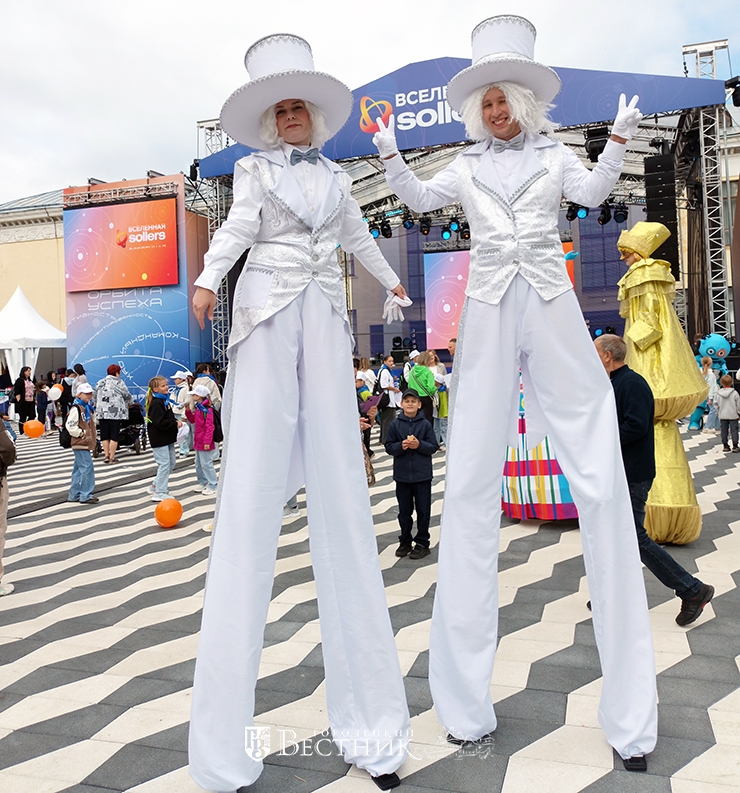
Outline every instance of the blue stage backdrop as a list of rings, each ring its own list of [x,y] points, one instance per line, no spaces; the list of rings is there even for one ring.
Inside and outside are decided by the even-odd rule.
[[[386,119],[393,113],[396,117],[399,148],[405,150],[465,141],[464,125],[446,102],[446,85],[455,74],[471,64],[467,59],[441,58],[410,64],[355,90],[353,113],[341,131],[324,146],[323,153],[333,160],[377,154],[371,136],[377,129],[376,120],[379,116]],[[611,121],[615,117],[620,93],[640,96],[640,108],[644,116],[724,103],[725,99],[724,81],[716,80],[561,68],[555,67],[564,85],[555,102],[552,119],[564,127]],[[200,173],[203,178],[232,173],[235,161],[253,151],[245,146],[237,144],[201,160]]]
[[[197,360],[211,360],[210,333],[200,331],[189,310],[192,285],[207,245],[207,219],[184,210],[182,174],[157,180],[178,181],[177,223],[178,281],[177,285],[145,286],[67,292],[67,365],[82,363],[89,381],[94,385],[105,376],[108,365],[115,363],[121,367],[121,376],[134,396],[140,398],[145,394],[149,380],[157,374],[169,378],[179,369],[192,368]],[[100,256],[95,266],[106,267],[105,256]],[[121,183],[126,186],[136,186],[135,180]]]

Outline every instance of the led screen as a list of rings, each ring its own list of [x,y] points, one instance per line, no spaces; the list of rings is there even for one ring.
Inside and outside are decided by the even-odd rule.
[[[178,261],[176,219],[176,198],[78,208],[64,211],[64,236],[66,291],[71,292],[119,288],[173,285],[178,283]]]
[[[424,260],[427,349],[445,349],[450,339],[458,337],[458,328],[467,286],[470,257],[469,251],[454,251],[441,253],[424,253]]]

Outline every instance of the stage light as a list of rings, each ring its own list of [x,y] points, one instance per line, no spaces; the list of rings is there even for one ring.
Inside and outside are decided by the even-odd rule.
[[[415,223],[413,216],[409,212],[405,212],[403,219],[403,226],[406,230],[410,230],[414,227]]]
[[[451,231],[455,232],[459,231],[460,227],[460,223],[458,219],[454,217],[450,220],[449,225],[449,229],[450,227]]]
[[[579,206],[576,213],[578,219],[584,219],[588,216],[589,210],[587,207]]]
[[[469,225],[465,220],[460,227],[460,238],[464,240],[469,240],[471,235]]]
[[[452,231],[449,225],[445,225],[441,230],[441,238],[444,240],[450,240],[452,236]]]
[[[617,224],[626,222],[628,218],[628,210],[625,204],[619,204],[614,207],[613,219]]]
[[[602,328],[596,328],[594,332],[594,336],[597,337],[601,336],[604,332]]]
[[[370,223],[369,230],[373,238],[377,239],[380,235],[380,229],[375,221]]]
[[[577,217],[578,205],[571,203],[568,206],[566,213],[566,220],[569,222],[573,222]]]
[[[393,233],[391,226],[388,220],[383,220],[380,225],[380,232],[384,238],[391,238]]]
[[[428,217],[425,216],[420,219],[419,224],[419,230],[421,234],[425,236],[429,235],[431,227],[431,222]]]
[[[613,326],[606,326],[605,331],[605,333],[615,335],[616,333],[616,328]]]
[[[606,225],[612,218],[612,213],[609,205],[606,203],[601,206],[601,210],[597,222],[602,226]]]
[[[401,336],[395,336],[392,340],[392,349],[396,350],[401,349],[403,344],[403,340]]]

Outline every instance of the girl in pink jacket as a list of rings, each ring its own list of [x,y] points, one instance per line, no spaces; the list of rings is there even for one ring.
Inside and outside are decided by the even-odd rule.
[[[218,482],[218,477],[213,464],[219,457],[218,444],[214,439],[216,424],[213,408],[209,399],[209,391],[205,386],[198,384],[188,393],[192,400],[193,408],[188,407],[185,412],[188,421],[194,425],[194,438],[193,445],[195,452],[195,467],[198,483],[194,490],[208,496],[215,495]]]

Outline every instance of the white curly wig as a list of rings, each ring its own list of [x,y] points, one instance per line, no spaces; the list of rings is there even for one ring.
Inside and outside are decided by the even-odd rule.
[[[309,101],[301,100],[305,105],[310,117],[312,128],[311,145],[320,149],[330,137],[329,131],[326,125],[325,115],[316,105]],[[274,149],[280,146],[281,139],[278,133],[276,117],[276,105],[272,105],[261,115],[259,136],[267,149]]]
[[[557,126],[548,118],[548,111],[552,108],[551,104],[538,100],[530,89],[513,82],[500,82],[488,85],[471,93],[462,104],[461,114],[468,138],[475,141],[482,141],[493,137],[493,133],[483,120],[482,107],[484,97],[491,88],[498,88],[504,94],[512,116],[525,133],[552,133]]]

